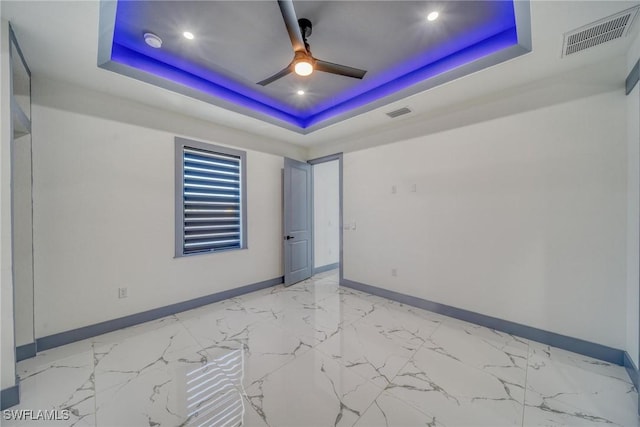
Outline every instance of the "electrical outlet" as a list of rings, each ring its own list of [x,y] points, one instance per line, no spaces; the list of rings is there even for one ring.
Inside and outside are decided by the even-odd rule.
[[[391,274],[393,277],[397,277],[397,268],[392,268],[391,270]]]
[[[128,294],[128,291],[126,287],[124,288],[119,288],[118,291],[118,298],[122,299],[123,298],[127,298]]]

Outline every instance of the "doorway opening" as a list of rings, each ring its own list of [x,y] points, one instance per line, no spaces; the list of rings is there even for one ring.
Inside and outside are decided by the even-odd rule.
[[[341,159],[332,157],[320,159],[308,162],[312,165],[313,189],[312,209],[313,215],[313,274],[316,274],[339,268],[341,261],[340,257],[341,241]]]

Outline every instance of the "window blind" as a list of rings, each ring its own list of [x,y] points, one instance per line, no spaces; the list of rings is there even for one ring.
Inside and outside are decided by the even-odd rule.
[[[227,154],[206,151],[188,147],[183,147],[183,237],[183,254],[241,248],[242,236],[242,198],[241,191],[242,163],[240,157]]]

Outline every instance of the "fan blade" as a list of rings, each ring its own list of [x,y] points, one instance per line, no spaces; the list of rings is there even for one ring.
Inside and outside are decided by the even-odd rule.
[[[280,8],[291,42],[294,52],[298,51],[302,51],[306,52],[306,48],[300,29],[292,0],[278,0],[278,4]]]
[[[292,71],[292,66],[290,65],[284,69],[262,81],[258,82],[257,84],[264,86],[265,86],[291,73]]]
[[[332,63],[316,59],[315,70],[334,74],[341,75],[353,78],[362,79],[367,71],[347,66]]]

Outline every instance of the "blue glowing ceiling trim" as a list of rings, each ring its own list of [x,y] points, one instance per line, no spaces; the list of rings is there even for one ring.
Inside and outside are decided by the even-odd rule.
[[[248,108],[259,113],[268,115],[280,120],[299,126],[301,122],[297,116],[253,97],[245,95],[238,90],[234,90],[234,86],[217,83],[184,70],[146,56],[118,44],[114,44],[111,53],[111,60],[115,62],[150,74],[209,95],[229,101],[241,107]]]
[[[459,39],[453,39],[431,51],[421,53],[409,60],[362,82],[328,101],[303,109],[297,109],[228,77],[158,50],[153,57],[130,48],[132,44],[130,37],[119,30],[118,21],[126,11],[126,7],[118,7],[118,2],[102,0],[101,6],[99,52],[98,65],[103,68],[118,72],[171,90],[305,134],[354,116],[461,76],[487,67],[530,51],[530,25],[527,1],[504,1],[499,10],[490,22]]]
[[[461,66],[517,44],[517,35],[515,29],[511,29],[485,40],[481,43],[468,47],[443,58],[406,73],[388,82],[347,100],[340,104],[332,106],[306,119],[303,127],[309,127],[359,107],[390,96],[407,88]]]

